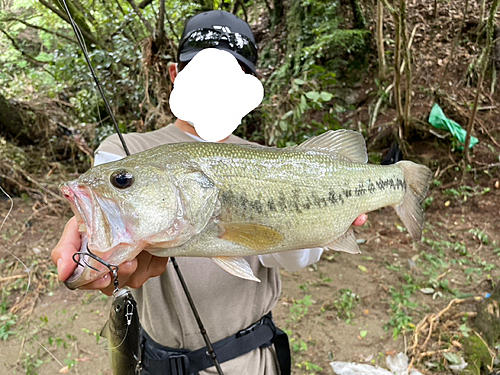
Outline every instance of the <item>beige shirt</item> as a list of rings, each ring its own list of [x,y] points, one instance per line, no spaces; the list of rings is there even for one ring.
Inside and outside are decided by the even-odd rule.
[[[268,268],[263,266],[257,256],[246,257],[256,277],[260,279],[259,283],[238,278],[223,270],[209,258],[176,258],[200,316],[212,343],[234,334],[238,331],[247,327],[258,320],[276,306],[281,290],[281,286],[278,268]],[[193,350],[206,346],[172,264],[169,261],[166,271],[161,276],[150,279],[140,288],[132,291],[137,302],[142,326],[155,341],[167,347]],[[220,365],[225,375],[259,374],[273,375],[279,373],[274,347],[258,349]],[[164,128],[146,133],[134,133],[124,135],[129,151],[135,153],[167,143],[197,141],[172,124]],[[116,134],[105,140],[96,151],[96,155],[105,154],[126,155]],[[231,143],[250,143],[232,134],[226,142]],[[200,375],[217,374],[213,367],[199,373]]]

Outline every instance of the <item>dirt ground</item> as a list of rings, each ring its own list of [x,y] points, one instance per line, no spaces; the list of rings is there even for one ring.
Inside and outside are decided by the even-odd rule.
[[[413,36],[413,57],[414,62],[412,115],[417,123],[423,123],[418,143],[411,143],[411,154],[418,161],[429,166],[435,174],[431,189],[424,203],[427,221],[422,241],[414,244],[392,208],[386,208],[370,213],[368,223],[355,230],[363,254],[325,253],[317,264],[293,273],[282,271],[283,291],[278,304],[273,312],[277,325],[286,330],[290,336],[294,374],[333,374],[329,361],[348,361],[385,366],[386,355],[404,352],[412,359],[412,366],[425,374],[451,374],[450,366],[464,355],[463,342],[473,331],[478,303],[489,295],[500,279],[500,179],[499,164],[500,144],[498,100],[499,81],[495,93],[490,81],[482,94],[474,132],[481,142],[473,149],[471,162],[463,181],[460,165],[462,157],[451,137],[430,127],[426,122],[433,100],[438,101],[447,115],[464,126],[468,121],[470,107],[475,95],[475,73],[471,70],[479,53],[476,41],[474,17],[478,14],[479,0],[473,3],[459,44],[452,55],[451,48],[462,13],[462,2],[437,2],[430,1],[409,1],[409,27]],[[0,305],[0,373],[44,375],[62,373],[88,375],[111,374],[104,344],[98,335],[108,316],[110,299],[98,292],[70,291],[58,282],[55,268],[50,260],[50,252],[57,240],[70,213],[67,205],[23,197],[14,198],[14,207],[0,231],[0,283],[2,290]],[[371,76],[358,91],[360,104],[341,119],[344,126],[357,129],[368,122],[382,87],[376,86]],[[378,142],[377,156],[385,155],[391,143],[383,145],[384,128],[394,123],[395,107],[384,102],[373,127],[369,132],[369,147]],[[0,221],[5,217],[10,207],[9,200],[0,200]],[[498,346],[492,349],[497,360],[494,370],[499,370]],[[433,4],[440,4],[436,19],[433,15]],[[440,91],[436,84],[444,74]],[[391,38],[389,21],[386,36]],[[445,71],[450,55],[453,61]]]
[[[295,374],[333,374],[329,364],[332,360],[385,365],[385,355],[405,351],[411,356],[416,324],[428,314],[439,313],[453,298],[484,297],[500,277],[500,224],[497,218],[500,205],[500,190],[497,178],[482,178],[482,182],[470,187],[474,193],[456,196],[443,193],[443,189],[435,187],[428,195],[434,199],[426,211],[427,222],[423,242],[413,244],[391,207],[370,213],[368,224],[356,230],[363,254],[326,253],[318,264],[294,273],[282,271],[283,291],[279,303],[273,311],[277,324],[290,334]],[[58,283],[54,268],[49,260],[51,250],[55,243],[67,214],[35,213],[31,202],[15,199],[14,209],[2,229],[1,249],[2,317],[10,316],[14,323],[9,326],[6,317],[0,323],[0,366],[3,373],[53,374],[58,373],[93,374],[111,374],[107,360],[105,344],[97,337],[107,317],[110,299],[98,292],[70,291]],[[436,355],[415,363],[415,367],[425,373],[431,369],[447,373],[446,361],[442,356]],[[2,212],[8,212],[9,201],[0,201]],[[29,288],[26,270],[18,260],[23,261],[30,272]],[[474,313],[474,303],[472,299],[467,308]],[[394,329],[402,331],[394,337]]]

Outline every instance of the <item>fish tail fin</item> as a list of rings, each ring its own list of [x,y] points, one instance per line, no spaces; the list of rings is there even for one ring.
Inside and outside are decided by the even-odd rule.
[[[397,213],[401,220],[408,230],[414,240],[420,240],[424,224],[424,215],[421,203],[424,199],[427,193],[432,175],[431,171],[428,167],[408,161],[401,161],[394,164],[403,170],[404,179],[406,184],[406,191],[400,204],[395,207]]]

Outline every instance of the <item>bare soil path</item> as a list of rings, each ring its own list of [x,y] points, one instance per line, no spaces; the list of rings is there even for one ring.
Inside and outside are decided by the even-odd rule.
[[[484,297],[500,278],[500,224],[498,218],[500,203],[500,189],[495,187],[496,179],[490,178],[461,194],[435,187],[428,195],[434,199],[427,209],[427,223],[422,242],[414,245],[392,209],[386,208],[370,214],[368,224],[356,230],[362,253],[357,256],[335,252],[326,253],[318,264],[294,273],[282,271],[283,289],[280,301],[273,313],[278,324],[290,334],[295,374],[333,374],[328,364],[332,360],[351,361],[384,365],[386,355],[406,350],[411,355],[415,327],[426,314],[440,312],[453,298]],[[2,373],[37,374],[73,373],[78,374],[110,374],[105,346],[98,336],[108,314],[110,299],[97,292],[70,291],[58,283],[50,258],[50,251],[55,244],[65,219],[46,212],[33,215],[32,202],[15,199],[13,212],[3,227],[0,250],[8,249],[12,254],[3,251],[0,263],[0,281],[2,285],[0,336],[0,366]],[[438,354],[416,363],[417,368],[425,370],[442,368],[443,374],[448,372],[444,357]],[[448,340],[450,344],[460,331],[450,320]],[[427,343],[427,348],[442,349],[443,336]],[[24,268],[11,254],[15,255],[29,267],[31,277],[29,289],[26,294],[28,278]],[[2,212],[8,211],[9,201],[0,201]],[[466,307],[474,313],[474,304],[472,300]],[[458,322],[468,324],[467,318]]]

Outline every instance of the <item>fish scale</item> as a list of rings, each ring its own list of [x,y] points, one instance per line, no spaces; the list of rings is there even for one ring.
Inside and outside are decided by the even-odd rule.
[[[191,143],[168,144],[113,162],[94,167],[76,180],[63,185],[62,190],[70,202],[79,222],[84,225],[90,251],[113,265],[135,258],[144,249],[157,256],[210,257],[225,270],[237,276],[257,281],[243,256],[263,254],[314,247],[357,253],[359,249],[350,225],[360,214],[392,205],[414,239],[420,239],[424,220],[420,205],[426,194],[432,173],[427,167],[408,161],[403,161],[387,166],[368,164],[365,142],[359,133],[340,129],[312,138],[297,146],[281,149],[260,146],[217,143]],[[88,269],[80,269],[66,282],[69,287],[77,287],[96,278],[99,273]]]
[[[362,213],[400,202],[406,189],[403,183],[396,183],[403,180],[403,174],[400,168],[394,166],[388,167],[344,162],[323,152],[290,152],[283,154],[278,149],[262,153],[252,148],[236,154],[232,153],[230,149],[223,149],[228,156],[224,155],[222,149],[216,151],[231,164],[215,164],[209,159],[199,161],[201,167],[209,177],[216,179],[221,186],[220,198],[222,205],[222,211],[219,217],[220,221],[246,222],[263,222],[288,236],[275,248],[268,248],[267,252],[272,253],[284,247],[294,247],[299,243],[303,246],[318,246],[318,238],[322,239],[321,245],[326,245],[345,232],[354,219]],[[269,160],[286,161],[285,157],[292,159],[294,163],[278,163],[278,167],[269,164]],[[252,255],[256,252],[250,250],[239,255]],[[249,177],[249,171],[255,171],[253,177]],[[278,168],[280,179],[275,176]],[[233,171],[241,171],[237,175]]]

